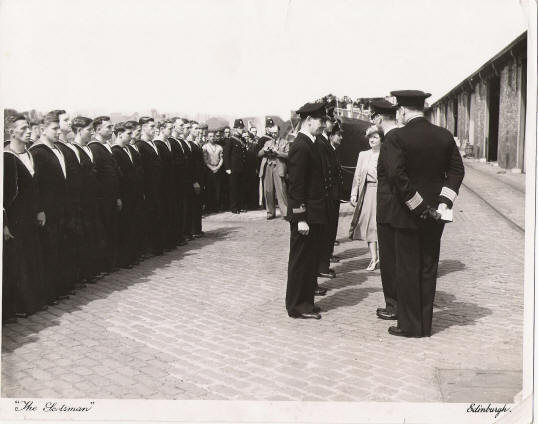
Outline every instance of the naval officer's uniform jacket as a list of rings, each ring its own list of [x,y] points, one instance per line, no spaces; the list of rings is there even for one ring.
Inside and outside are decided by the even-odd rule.
[[[324,170],[321,154],[315,145],[315,138],[303,132],[299,132],[297,137],[290,147],[288,158],[288,217],[291,231],[286,300],[286,308],[290,316],[297,314],[312,312],[314,304],[314,292],[317,285],[317,272],[319,252],[324,226],[328,221],[328,209]],[[299,221],[306,221],[309,226],[309,235],[301,235],[298,231],[298,225]]]
[[[396,286],[398,302],[398,327],[413,336],[431,336],[431,324],[441,237],[444,224],[431,219],[423,220],[419,217],[428,206],[436,208],[440,202],[451,208],[456,197],[464,175],[463,163],[454,139],[449,131],[432,124],[422,116],[409,120],[405,127],[391,131],[384,140],[381,149],[378,168],[378,177],[381,184],[378,188],[378,222],[389,224],[394,230],[396,274]],[[387,259],[381,255],[381,262]]]

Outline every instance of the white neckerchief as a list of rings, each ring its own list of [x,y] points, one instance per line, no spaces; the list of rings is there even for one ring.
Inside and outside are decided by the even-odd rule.
[[[35,172],[35,168],[33,158],[32,156],[26,148],[23,153],[18,153],[8,148],[5,151],[12,154],[23,163],[23,164],[27,169],[32,176],[34,176]]]
[[[122,148],[127,154],[132,163],[134,163],[133,160],[131,153],[128,147],[129,146],[123,146]]]
[[[63,154],[57,146],[54,146],[52,149],[53,152],[57,157],[60,163],[64,176],[64,178],[67,178],[66,171],[65,159]]]
[[[95,139],[90,142],[90,143],[94,143],[94,142],[98,144],[102,145],[112,154],[111,146],[105,141],[104,143],[99,140]]]
[[[158,150],[154,142],[152,140],[150,141],[144,141],[152,147],[157,155],[158,155]]]
[[[185,153],[184,147],[183,146],[179,138],[172,137],[172,139],[176,141],[183,153]]]
[[[84,146],[81,146],[82,148],[90,158],[91,162],[93,163],[94,161],[93,154],[91,150],[88,145]]]
[[[81,160],[80,159],[80,155],[78,150],[75,146],[70,143],[65,142],[61,142],[63,143],[75,153],[78,161],[80,165]]]
[[[193,152],[192,151],[192,147],[190,143],[192,143],[188,140],[186,139],[184,140],[187,145],[189,149],[189,151]]]

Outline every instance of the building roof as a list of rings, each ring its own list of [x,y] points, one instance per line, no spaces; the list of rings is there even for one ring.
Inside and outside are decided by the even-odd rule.
[[[432,103],[431,107],[433,107],[462,90],[465,85],[472,87],[477,79],[482,79],[485,75],[482,74],[496,73],[502,64],[504,63],[517,52],[523,52],[526,57],[527,35],[527,31],[525,31],[507,46],[484,64],[478,69],[448,92],[433,103]]]

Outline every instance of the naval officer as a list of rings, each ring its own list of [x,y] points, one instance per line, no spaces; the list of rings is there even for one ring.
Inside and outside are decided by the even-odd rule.
[[[458,192],[464,176],[464,169],[461,157],[452,134],[447,130],[432,124],[423,116],[424,101],[430,94],[415,90],[391,91],[391,95],[396,97],[399,108],[399,113],[404,126],[396,131],[393,138],[384,140],[379,158],[385,169],[392,196],[398,199],[391,204],[394,209],[388,222],[394,230],[396,283],[398,307],[397,312],[397,326],[391,326],[388,331],[391,335],[409,337],[422,337],[431,335],[434,298],[440,249],[440,242],[444,227],[444,222],[437,211],[446,208],[451,208]],[[381,267],[386,266],[385,260],[381,255]]]

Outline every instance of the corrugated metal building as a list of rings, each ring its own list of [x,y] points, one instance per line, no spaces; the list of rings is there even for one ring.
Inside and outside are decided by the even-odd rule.
[[[526,107],[527,31],[525,32],[476,71],[441,98],[431,105],[428,111],[430,120],[434,123],[449,129],[460,142],[465,153],[481,160],[496,163],[502,168],[516,172],[524,172],[525,119]]]

